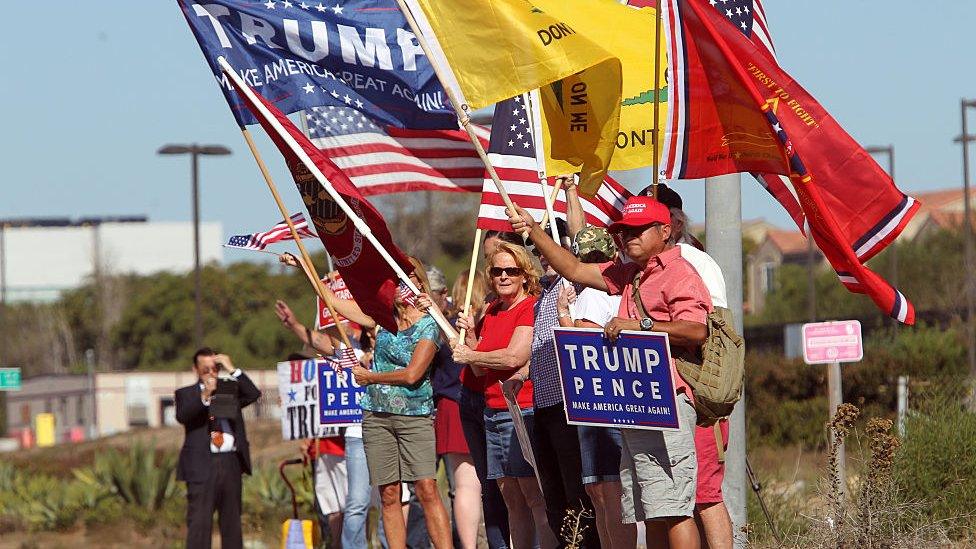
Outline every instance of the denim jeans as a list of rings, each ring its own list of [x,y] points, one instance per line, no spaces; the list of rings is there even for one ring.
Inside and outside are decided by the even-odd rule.
[[[362,438],[346,437],[345,442],[345,450],[348,488],[348,492],[344,514],[342,536],[341,540],[343,549],[359,549],[367,547],[367,529],[368,513],[370,508],[372,487],[370,483],[364,448]],[[381,519],[379,525],[379,536],[383,549],[387,547]]]
[[[482,502],[487,541],[490,549],[508,549],[510,535],[506,505],[496,482],[487,478],[487,450],[484,413],[485,407],[484,395],[462,387],[459,408],[462,426],[466,441],[469,447],[476,471],[482,487]]]

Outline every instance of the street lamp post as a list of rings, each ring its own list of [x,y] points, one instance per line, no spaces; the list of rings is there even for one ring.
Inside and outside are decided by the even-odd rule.
[[[967,124],[967,108],[976,108],[976,100],[961,99],[960,103],[961,123],[962,134],[956,141],[962,144],[963,176],[963,207],[964,269],[966,278],[964,284],[966,304],[966,328],[968,361],[970,376],[976,378],[976,325],[974,325],[974,302],[973,273],[973,238],[971,216],[971,200],[970,193],[968,144],[976,139],[976,136],[969,134]]]
[[[196,348],[203,347],[203,338],[202,301],[200,271],[199,202],[198,155],[211,155],[215,156],[230,155],[231,151],[226,147],[219,145],[199,145],[194,143],[186,145],[178,144],[168,144],[160,148],[156,153],[162,155],[176,155],[189,154],[191,159],[192,200],[193,216],[194,262],[194,280],[195,322],[194,333]]]
[[[894,148],[892,144],[887,146],[882,146],[866,147],[865,150],[870,154],[883,154],[887,156],[887,170],[890,177],[894,180],[895,176]],[[889,268],[891,272],[890,280],[892,285],[897,288],[898,284],[898,265],[897,248],[894,241],[889,249]],[[897,321],[894,323],[897,325]]]

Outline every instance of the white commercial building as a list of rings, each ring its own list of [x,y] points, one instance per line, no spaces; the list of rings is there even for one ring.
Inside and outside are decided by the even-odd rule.
[[[135,274],[146,275],[162,271],[184,273],[193,269],[193,224],[189,222],[150,222],[143,218],[134,217],[71,221],[66,219],[0,220],[0,297],[8,301],[47,301],[56,299],[62,291],[78,287],[95,274],[97,265],[106,274]],[[200,242],[201,264],[222,261],[223,230],[220,222],[205,222],[200,224]]]

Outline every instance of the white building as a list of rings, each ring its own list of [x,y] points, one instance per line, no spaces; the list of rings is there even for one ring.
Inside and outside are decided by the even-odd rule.
[[[161,271],[187,272],[193,269],[193,222],[150,222],[142,217],[70,221],[66,219],[17,220],[0,220],[0,295],[8,301],[38,300],[45,301],[56,299],[62,291],[80,286],[95,273],[97,256],[103,273],[109,274],[137,274],[146,275]],[[222,262],[223,229],[220,222],[203,222],[200,226],[201,263]]]

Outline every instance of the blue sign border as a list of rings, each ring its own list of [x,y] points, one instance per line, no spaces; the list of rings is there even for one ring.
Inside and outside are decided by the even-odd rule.
[[[665,362],[668,374],[665,379],[670,383],[670,388],[663,388],[671,397],[661,405],[670,406],[673,413],[673,421],[665,424],[652,422],[640,423],[609,423],[597,420],[588,420],[580,417],[572,418],[570,413],[571,403],[576,400],[575,395],[571,394],[568,381],[564,375],[562,360],[558,339],[561,332],[566,334],[575,333],[586,333],[599,335],[605,346],[607,344],[602,329],[588,328],[570,328],[558,327],[554,329],[553,344],[555,348],[563,400],[564,412],[568,424],[576,425],[666,431],[675,431],[680,430],[680,420],[677,408],[676,382],[671,364],[671,355],[668,334],[661,332],[629,331],[622,331],[618,340],[650,340],[663,344]]]

